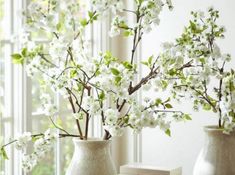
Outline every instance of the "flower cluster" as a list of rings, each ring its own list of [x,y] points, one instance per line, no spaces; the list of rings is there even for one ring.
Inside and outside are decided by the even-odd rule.
[[[31,133],[30,132],[26,132],[21,135],[17,137],[17,142],[15,144],[15,148],[18,150],[23,150],[28,143],[30,140],[31,142]]]
[[[169,133],[170,122],[167,118],[165,113],[171,113],[173,118],[189,119],[189,117],[185,117],[182,112],[171,110],[170,98],[164,101],[159,99],[155,101],[149,100],[147,104],[141,105],[135,98],[141,88],[148,90],[154,85],[154,90],[165,89],[167,82],[162,80],[159,71],[160,67],[156,65],[156,60],[153,55],[144,63],[149,69],[149,74],[143,77],[141,81],[134,83],[139,75],[138,71],[138,66],[132,62],[137,48],[143,34],[150,31],[155,25],[159,23],[159,15],[165,4],[171,9],[172,5],[170,0],[164,2],[160,0],[141,0],[135,1],[135,6],[131,9],[125,9],[121,0],[96,0],[92,1],[93,11],[88,11],[88,14],[84,13],[83,6],[80,2],[73,0],[68,2],[52,0],[53,1],[33,2],[29,4],[28,11],[26,31],[43,33],[48,42],[35,45],[33,35],[27,35],[22,52],[12,55],[14,63],[25,63],[28,76],[37,77],[40,81],[43,89],[50,89],[55,92],[68,99],[78,128],[80,139],[87,139],[88,127],[87,121],[84,132],[79,121],[84,120],[89,121],[90,117],[100,116],[106,131],[106,139],[112,136],[120,136],[125,127],[131,127],[136,131],[140,131],[145,127],[154,127],[158,126]],[[93,57],[90,45],[85,36],[87,26],[100,18],[104,18],[104,13],[111,10],[116,16],[112,19],[110,35],[114,36],[120,34],[123,30],[125,36],[130,36],[133,40],[133,50],[129,61],[121,61],[113,56],[110,52],[101,52],[98,57]],[[45,94],[41,98],[44,111],[47,116],[53,116],[56,112],[56,108],[50,96]],[[129,24],[127,19],[121,17],[123,13],[130,13],[135,15],[136,20],[136,24]],[[121,16],[115,14],[118,10]],[[64,129],[56,127],[65,133]],[[108,101],[111,105],[106,105]]]
[[[115,14],[117,13],[115,12],[121,12],[123,10],[124,6],[124,4],[122,0],[92,0],[92,2],[91,2],[94,7],[94,10],[98,12],[96,13],[103,15],[101,14],[106,14],[107,11],[110,10]]]
[[[219,26],[216,22],[219,16],[219,12],[210,7],[206,16],[203,12],[192,12],[193,18],[190,22],[189,26],[185,28],[184,33],[176,41],[176,43],[164,43],[163,46],[164,50],[160,57],[159,61],[163,64],[162,71],[167,75],[165,78],[174,80],[172,92],[174,97],[180,99],[184,96],[187,96],[193,100],[195,110],[197,110],[201,107],[205,110],[210,110],[219,114],[219,127],[222,127],[226,133],[233,130],[235,126],[233,122],[235,117],[234,108],[234,70],[228,73],[225,69],[225,64],[231,60],[231,56],[228,54],[223,54],[216,42],[219,39],[223,39],[225,30],[224,26]],[[212,81],[214,85],[212,88]]]
[[[37,164],[38,160],[44,156],[52,147],[55,140],[55,139],[59,137],[57,131],[53,129],[48,129],[44,134],[34,135],[28,132],[24,133],[16,139],[15,146],[15,148],[24,152],[26,147],[29,143],[29,142],[34,141],[34,149],[33,153],[27,155],[25,154],[23,155],[22,162],[23,169],[27,172],[31,171],[36,164]]]
[[[144,32],[145,33],[151,32],[153,28],[160,23],[160,19],[159,16],[162,10],[164,5],[167,5],[170,10],[174,7],[173,6],[171,0],[167,0],[164,2],[160,0],[139,0],[135,1],[135,3],[136,8],[137,7],[135,10],[123,8],[121,12],[121,17],[119,14],[113,17],[113,19],[111,25],[110,36],[113,37],[118,35],[122,33],[120,32],[123,31],[123,35],[125,36],[129,36],[136,35],[138,32],[138,36],[140,39]],[[129,22],[128,23],[128,18],[126,18],[122,17],[126,11],[127,12],[132,13],[136,15],[136,20],[133,24],[133,21]]]

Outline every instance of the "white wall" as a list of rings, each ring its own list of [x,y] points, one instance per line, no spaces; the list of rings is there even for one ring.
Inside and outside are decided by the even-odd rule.
[[[186,102],[180,105],[180,108],[191,113],[193,116],[193,121],[185,123],[174,124],[172,128],[172,137],[170,138],[157,129],[146,129],[142,134],[142,162],[163,166],[174,165],[179,165],[183,166],[183,175],[192,175],[193,165],[196,159],[198,153],[203,144],[204,137],[202,129],[202,125],[216,124],[216,118],[215,114],[203,112],[196,113],[192,111],[190,103]],[[165,41],[172,41],[181,34],[184,24],[185,26],[190,18],[190,12],[193,10],[207,10],[208,7],[212,6],[219,10],[221,15],[219,22],[227,28],[225,41],[220,42],[222,50],[226,53],[227,52],[232,54],[234,61],[235,59],[235,13],[234,9],[235,5],[235,0],[172,0],[174,5],[174,10],[170,12],[166,10],[162,13],[160,26],[150,34],[146,35],[143,41],[142,48],[143,58],[147,58],[153,53],[157,54],[161,43]],[[232,65],[235,69],[235,60]]]

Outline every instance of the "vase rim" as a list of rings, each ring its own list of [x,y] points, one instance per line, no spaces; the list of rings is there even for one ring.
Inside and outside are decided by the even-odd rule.
[[[90,142],[88,143],[97,142],[104,142],[102,143],[107,142],[111,142],[111,140],[104,140],[101,138],[94,137],[90,137],[86,140],[82,140],[78,138],[73,138],[73,141],[76,142]]]
[[[204,131],[223,131],[223,128],[219,128],[219,126],[215,125],[206,125],[208,126],[204,126]]]

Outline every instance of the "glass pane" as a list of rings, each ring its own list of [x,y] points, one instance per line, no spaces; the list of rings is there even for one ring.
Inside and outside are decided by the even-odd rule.
[[[5,122],[5,123],[1,125],[1,134],[5,136],[3,137],[2,138],[2,143],[7,143],[12,139],[11,124],[10,122]],[[11,175],[12,173],[11,161],[3,161],[1,158],[0,161],[0,175]],[[8,146],[10,147],[6,147],[7,156],[10,158],[12,157],[12,147]]]
[[[73,153],[74,148],[72,138],[64,138],[60,140],[61,146],[60,152],[61,160],[61,165],[62,175],[65,175],[66,170],[71,160]],[[72,134],[77,134],[78,131],[77,130],[75,123],[75,121],[71,113],[69,113],[62,116],[62,127],[67,131]]]
[[[70,104],[68,98],[60,98],[60,110],[59,108],[60,112],[66,112],[70,111],[70,112],[72,116],[72,109]]]
[[[3,141],[3,125],[2,127],[3,119],[3,113],[4,97],[4,77],[3,79],[4,73],[4,63],[3,58],[2,47],[0,47],[0,145],[2,145]],[[0,161],[0,175],[1,175],[1,172],[3,172],[4,162],[1,158]]]
[[[42,110],[40,100],[40,86],[37,80],[33,79],[32,82],[32,109],[33,113],[42,113]]]
[[[54,150],[52,150],[42,159],[41,159],[34,169],[33,168],[32,175],[53,175],[55,171],[55,167],[54,154],[55,156]],[[46,116],[43,116],[39,118],[34,118],[33,121],[32,129],[32,133],[40,133],[44,132],[48,129],[51,124],[49,120],[48,121]]]
[[[3,39],[9,38],[11,30],[11,1],[7,0],[0,0],[0,38]]]
[[[44,112],[42,106],[41,97],[44,92],[45,94],[45,89],[44,91],[40,85],[39,81],[40,79],[39,77],[40,75],[35,74],[32,80],[32,110],[33,114],[44,114]],[[54,94],[50,89],[46,89],[46,93],[50,94],[52,100],[53,98],[54,100]]]

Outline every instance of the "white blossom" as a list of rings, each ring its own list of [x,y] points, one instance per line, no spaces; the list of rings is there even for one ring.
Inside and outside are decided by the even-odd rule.
[[[16,140],[17,140],[15,144],[15,148],[19,150],[23,150],[26,146],[28,142],[32,140],[31,135],[31,133],[30,132],[27,132],[23,133],[24,134],[18,136]]]
[[[29,155],[24,155],[22,159],[22,166],[25,172],[29,172],[32,171],[33,167],[36,165],[37,161],[37,157],[33,154]]]

